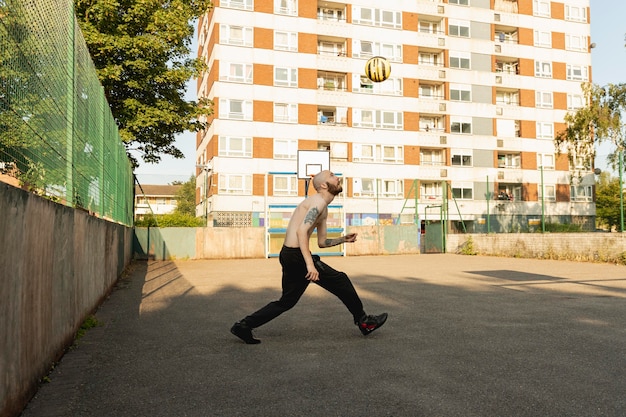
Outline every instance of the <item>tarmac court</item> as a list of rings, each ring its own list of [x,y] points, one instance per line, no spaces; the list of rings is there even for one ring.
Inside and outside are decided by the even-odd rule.
[[[26,417],[93,416],[339,417],[556,416],[626,416],[626,267],[616,265],[444,254],[432,255],[407,255],[323,258],[326,263],[349,274],[369,314],[390,313],[386,325],[364,338],[339,300],[312,284],[296,307],[254,332],[263,343],[248,346],[228,332],[232,323],[280,296],[280,270],[278,259],[266,259],[136,262],[95,315],[100,325],[89,330],[74,349],[68,351],[22,414]]]

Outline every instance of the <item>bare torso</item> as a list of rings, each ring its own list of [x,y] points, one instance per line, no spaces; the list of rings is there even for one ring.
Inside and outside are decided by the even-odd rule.
[[[318,193],[301,202],[294,211],[288,225],[284,242],[285,247],[298,248],[300,245],[297,234],[297,230],[302,227],[305,222],[310,223],[310,220],[313,220],[312,224],[308,224],[307,237],[310,237],[316,227],[318,227],[327,217],[327,203]],[[315,215],[315,219],[311,218]]]

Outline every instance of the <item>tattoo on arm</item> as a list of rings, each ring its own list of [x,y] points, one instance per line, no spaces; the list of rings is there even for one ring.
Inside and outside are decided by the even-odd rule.
[[[306,224],[310,224],[310,225],[314,224],[319,214],[318,208],[314,207],[309,210],[309,211],[306,215],[304,222]]]
[[[345,241],[344,237],[340,237],[338,238],[330,239],[326,239],[325,241],[325,245],[326,247],[335,246],[344,243]]]

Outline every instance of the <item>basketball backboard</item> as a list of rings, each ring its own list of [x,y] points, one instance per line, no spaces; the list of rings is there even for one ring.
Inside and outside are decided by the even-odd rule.
[[[326,150],[298,150],[297,161],[297,168],[298,166],[297,174],[299,179],[310,179],[310,177],[324,170],[330,170],[330,152]]]

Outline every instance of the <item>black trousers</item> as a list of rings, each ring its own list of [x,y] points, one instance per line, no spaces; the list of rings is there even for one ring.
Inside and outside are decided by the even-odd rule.
[[[265,324],[296,305],[310,283],[306,278],[307,270],[304,258],[299,248],[291,248],[283,246],[279,255],[279,260],[282,266],[282,295],[279,300],[271,302],[264,307],[248,316],[244,320],[249,327],[255,328]],[[334,269],[320,260],[319,256],[313,255],[316,268],[319,273],[319,279],[316,283],[339,298],[348,309],[353,316],[355,323],[365,314],[362,303],[355,289],[347,275]]]

